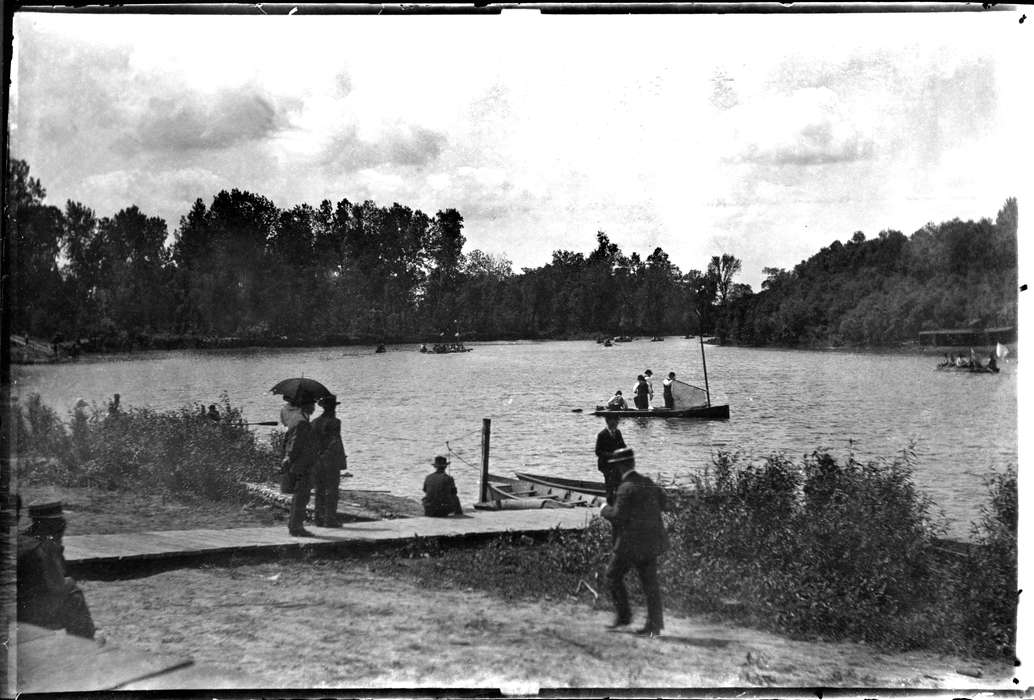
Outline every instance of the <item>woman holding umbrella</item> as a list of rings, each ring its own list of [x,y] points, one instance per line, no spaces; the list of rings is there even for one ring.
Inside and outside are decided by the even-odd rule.
[[[288,429],[285,439],[281,469],[284,474],[284,491],[293,494],[288,525],[290,535],[311,538],[314,534],[304,528],[304,520],[311,493],[313,477],[318,455],[317,440],[309,419],[315,409],[315,401],[331,394],[325,387],[314,380],[302,378],[284,380],[272,388],[273,393],[282,394],[291,406],[299,409],[282,412],[281,417]]]

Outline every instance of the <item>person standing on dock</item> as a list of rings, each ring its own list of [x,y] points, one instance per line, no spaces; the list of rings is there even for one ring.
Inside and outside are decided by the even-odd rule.
[[[298,408],[297,418],[289,428],[285,437],[282,469],[291,482],[292,499],[288,524],[289,532],[292,536],[311,537],[315,535],[304,528],[304,521],[312,487],[312,474],[316,466],[317,456],[317,448],[315,436],[309,418],[315,409],[315,401],[310,397],[300,396],[292,404]]]
[[[605,416],[606,427],[597,434],[595,453],[598,459],[598,470],[603,473],[605,485],[607,503],[613,503],[616,491],[620,483],[620,473],[610,461],[616,451],[627,447],[618,428],[619,420],[618,416]]]
[[[631,621],[631,612],[624,577],[632,567],[637,570],[646,600],[647,612],[647,623],[635,634],[652,637],[660,634],[663,628],[663,608],[657,569],[657,558],[668,549],[669,542],[661,514],[667,507],[666,493],[650,479],[636,471],[633,451],[627,448],[616,451],[610,461],[621,471],[621,483],[617,491],[616,503],[602,506],[600,515],[612,523],[615,533],[613,552],[606,574],[616,615],[614,622],[607,627],[612,629],[628,625]]]
[[[341,433],[341,421],[336,416],[336,407],[339,403],[333,394],[317,402],[324,412],[312,422],[313,431],[316,439],[318,456],[315,472],[315,512],[314,521],[317,526],[328,527],[339,527],[337,508],[341,471],[347,468],[347,458],[343,445]]]
[[[462,509],[453,477],[445,473],[445,469],[449,466],[449,461],[445,456],[437,455],[433,461],[434,472],[426,477],[423,486],[424,496],[422,500],[426,517],[446,517],[453,514],[463,515]]]
[[[91,639],[95,637],[96,629],[82,592],[74,580],[66,576],[66,565],[62,541],[66,526],[61,501],[28,506],[31,525],[19,534],[17,554],[17,617],[19,621],[50,629],[64,629],[68,634]]]

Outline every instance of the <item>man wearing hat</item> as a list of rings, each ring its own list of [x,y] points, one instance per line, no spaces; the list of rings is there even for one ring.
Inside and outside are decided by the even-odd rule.
[[[647,622],[636,634],[647,636],[659,635],[663,627],[663,613],[656,558],[668,548],[668,537],[660,514],[668,507],[666,493],[650,479],[636,471],[633,451],[627,447],[615,452],[610,461],[620,471],[621,479],[614,504],[603,505],[601,515],[612,523],[616,534],[612,555],[606,574],[616,613],[615,621],[608,627],[615,628],[631,623],[631,612],[624,580],[625,574],[633,567],[638,572],[646,600]]]
[[[608,415],[605,419],[606,427],[597,434],[595,453],[598,459],[598,470],[603,473],[606,491],[606,499],[608,503],[613,503],[615,494],[620,482],[620,474],[616,467],[609,462],[615,451],[626,447],[622,434],[618,428],[619,420],[618,416]]]
[[[315,409],[315,401],[312,397],[300,395],[291,403],[299,409],[285,437],[282,468],[291,484],[292,500],[288,524],[289,532],[292,536],[309,537],[315,536],[304,528],[304,521],[312,487],[312,478],[317,459],[317,445],[309,418]]]
[[[445,456],[439,455],[434,458],[433,464],[435,472],[426,476],[423,488],[424,494],[423,501],[425,515],[433,517],[446,517],[454,513],[458,515],[463,515],[462,507],[458,498],[457,491],[453,477],[445,473],[445,469],[449,466],[449,461]]]
[[[347,468],[347,457],[343,445],[341,433],[341,421],[336,416],[336,407],[339,403],[334,395],[330,395],[317,402],[324,412],[311,422],[316,442],[318,456],[314,475],[315,489],[315,512],[314,521],[317,526],[339,527],[337,512],[338,496],[341,471]]]
[[[66,525],[60,501],[28,506],[28,513],[32,523],[18,537],[17,582],[17,620],[50,629],[65,629],[67,633],[92,639],[96,630],[82,592],[73,580],[65,575],[66,565],[63,555],[62,539]]]

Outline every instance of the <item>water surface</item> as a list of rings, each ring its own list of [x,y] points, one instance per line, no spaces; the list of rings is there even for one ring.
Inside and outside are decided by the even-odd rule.
[[[389,346],[387,353],[375,354],[372,347],[154,352],[119,358],[88,358],[74,364],[14,367],[14,395],[39,392],[46,403],[67,414],[78,397],[103,405],[117,391],[125,405],[177,408],[194,402],[213,403],[224,391],[251,421],[275,420],[283,401],[268,390],[279,379],[299,375],[317,378],[338,393],[352,479],[344,483],[351,488],[384,489],[402,495],[417,495],[435,454],[449,454],[464,503],[476,500],[482,418],[491,418],[491,470],[505,474],[517,469],[581,478],[598,479],[592,447],[603,421],[587,413],[619,388],[629,397],[636,374],[652,368],[659,401],[660,379],[671,370],[688,383],[704,385],[698,342],[669,336],[664,342],[635,341],[606,348],[591,341],[477,343],[473,352],[448,355],[420,354],[414,346]],[[713,402],[731,404],[729,421],[627,419],[621,428],[643,472],[684,477],[705,467],[717,449],[799,456],[821,447],[865,457],[892,456],[914,441],[919,460],[915,479],[952,521],[952,535],[964,537],[986,498],[982,479],[990,468],[1017,462],[1016,364],[1006,360],[999,375],[940,372],[933,369],[937,359],[930,356],[760,349],[707,346],[707,367]]]

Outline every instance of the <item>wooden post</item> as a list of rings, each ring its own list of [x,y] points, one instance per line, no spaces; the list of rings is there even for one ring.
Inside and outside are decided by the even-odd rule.
[[[488,487],[489,461],[490,445],[491,419],[487,418],[483,418],[482,437],[482,466],[480,496],[480,502],[484,503],[488,501]]]
[[[703,367],[704,374],[705,380],[705,389],[707,396],[707,402],[709,408],[711,405],[708,378],[707,379],[706,358],[704,352],[704,346],[702,332],[700,338],[700,343]]]

